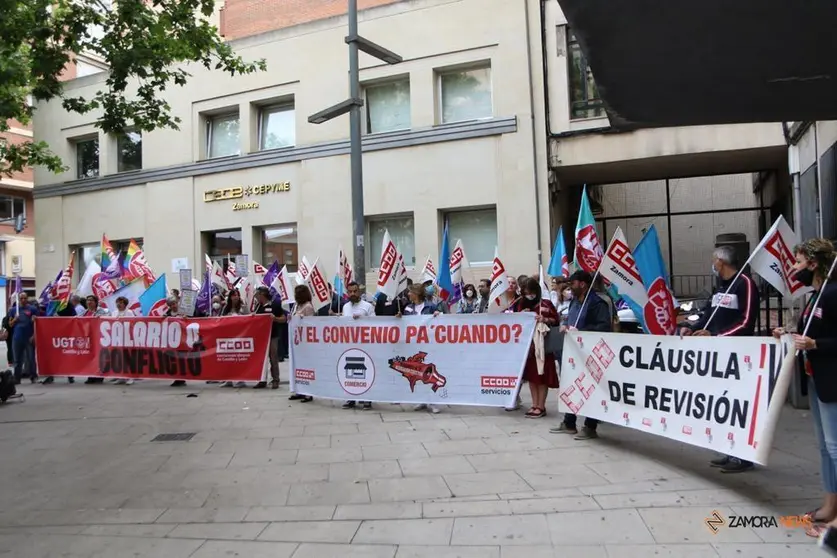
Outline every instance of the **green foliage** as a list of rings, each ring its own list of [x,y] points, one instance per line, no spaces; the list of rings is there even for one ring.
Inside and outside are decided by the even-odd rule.
[[[209,69],[221,70],[232,75],[253,73],[265,69],[264,61],[245,62],[218,36],[217,29],[205,19],[213,14],[215,0],[117,0],[111,5],[110,0],[0,0],[0,132],[8,130],[8,118],[28,125],[33,109],[26,104],[28,94],[36,101],[44,101],[59,97],[66,110],[83,114],[95,110],[102,111],[97,126],[108,133],[121,133],[127,128],[147,133],[160,127],[178,129],[179,118],[172,116],[169,104],[165,100],[164,93],[170,86],[183,86],[189,78],[188,64],[199,64]],[[89,53],[103,59],[110,69],[102,89],[89,98],[65,95],[60,77],[66,65],[80,53]],[[29,166],[45,166],[54,172],[64,170],[62,161],[42,142],[15,145],[0,143],[0,174],[10,174]]]

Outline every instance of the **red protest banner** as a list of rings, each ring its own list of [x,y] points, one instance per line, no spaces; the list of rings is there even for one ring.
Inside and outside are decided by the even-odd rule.
[[[36,354],[39,374],[43,376],[96,376],[120,378],[260,381],[270,340],[271,315],[213,318],[157,318],[153,317],[113,318],[80,317],[74,318],[53,317],[35,319]]]

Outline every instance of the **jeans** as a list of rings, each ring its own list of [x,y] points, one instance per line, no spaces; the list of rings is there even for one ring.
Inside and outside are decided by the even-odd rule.
[[[828,494],[837,494],[837,403],[825,403],[821,401],[817,397],[813,380],[809,378],[809,386],[808,390],[811,412],[814,419],[814,427],[821,455],[821,472],[824,488]]]
[[[569,413],[565,413],[564,416],[563,421],[566,426],[570,428],[576,428],[577,420],[577,415]],[[589,418],[585,418],[584,427],[590,430],[595,431],[600,421],[596,419]]]
[[[19,336],[14,338],[12,343],[14,362],[15,365],[14,370],[15,379],[19,381],[23,377],[24,371],[29,378],[34,378],[37,376],[35,368],[35,360],[34,347],[28,338],[24,336]]]
[[[270,372],[272,380],[278,382],[279,380],[279,366],[278,362],[279,346],[279,337],[271,337],[269,346],[269,350]]]

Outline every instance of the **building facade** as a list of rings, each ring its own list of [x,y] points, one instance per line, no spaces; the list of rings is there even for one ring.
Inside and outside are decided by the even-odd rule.
[[[78,277],[96,254],[103,233],[118,244],[136,238],[156,272],[172,272],[174,261],[185,258],[197,274],[203,269],[203,253],[220,260],[243,253],[268,266],[274,259],[294,270],[303,256],[320,262],[327,274],[333,275],[338,248],[352,249],[347,117],[314,126],[306,117],[345,98],[347,91],[346,16],[338,15],[234,40],[231,44],[244,59],[266,59],[268,71],[235,78],[194,66],[188,85],[166,91],[166,99],[182,122],[179,131],[162,130],[144,135],[107,136],[93,126],[97,114],[67,114],[58,101],[39,105],[35,118],[36,138],[47,141],[70,167],[58,177],[36,169],[38,284],[46,284],[75,252]],[[383,2],[360,13],[360,34],[402,55],[405,61],[392,67],[361,54],[364,107],[364,183],[368,285],[372,287],[384,231],[390,232],[416,276],[429,255],[437,262],[444,223],[449,223],[451,242],[462,239],[472,266],[472,278],[488,276],[496,247],[514,274],[537,269],[539,217],[536,195],[546,188],[546,139],[543,126],[541,60],[529,57],[539,40],[537,2],[526,0],[417,0],[408,2]],[[103,75],[91,75],[66,84],[72,94],[89,95],[103,85]],[[234,1],[223,6],[229,23]]]

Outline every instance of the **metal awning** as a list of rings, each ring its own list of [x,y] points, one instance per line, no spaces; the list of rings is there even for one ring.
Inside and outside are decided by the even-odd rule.
[[[707,0],[700,2],[680,0],[559,0],[562,9],[590,65],[613,127],[623,128],[837,119],[837,44],[833,22],[837,21],[837,3],[833,0]]]

